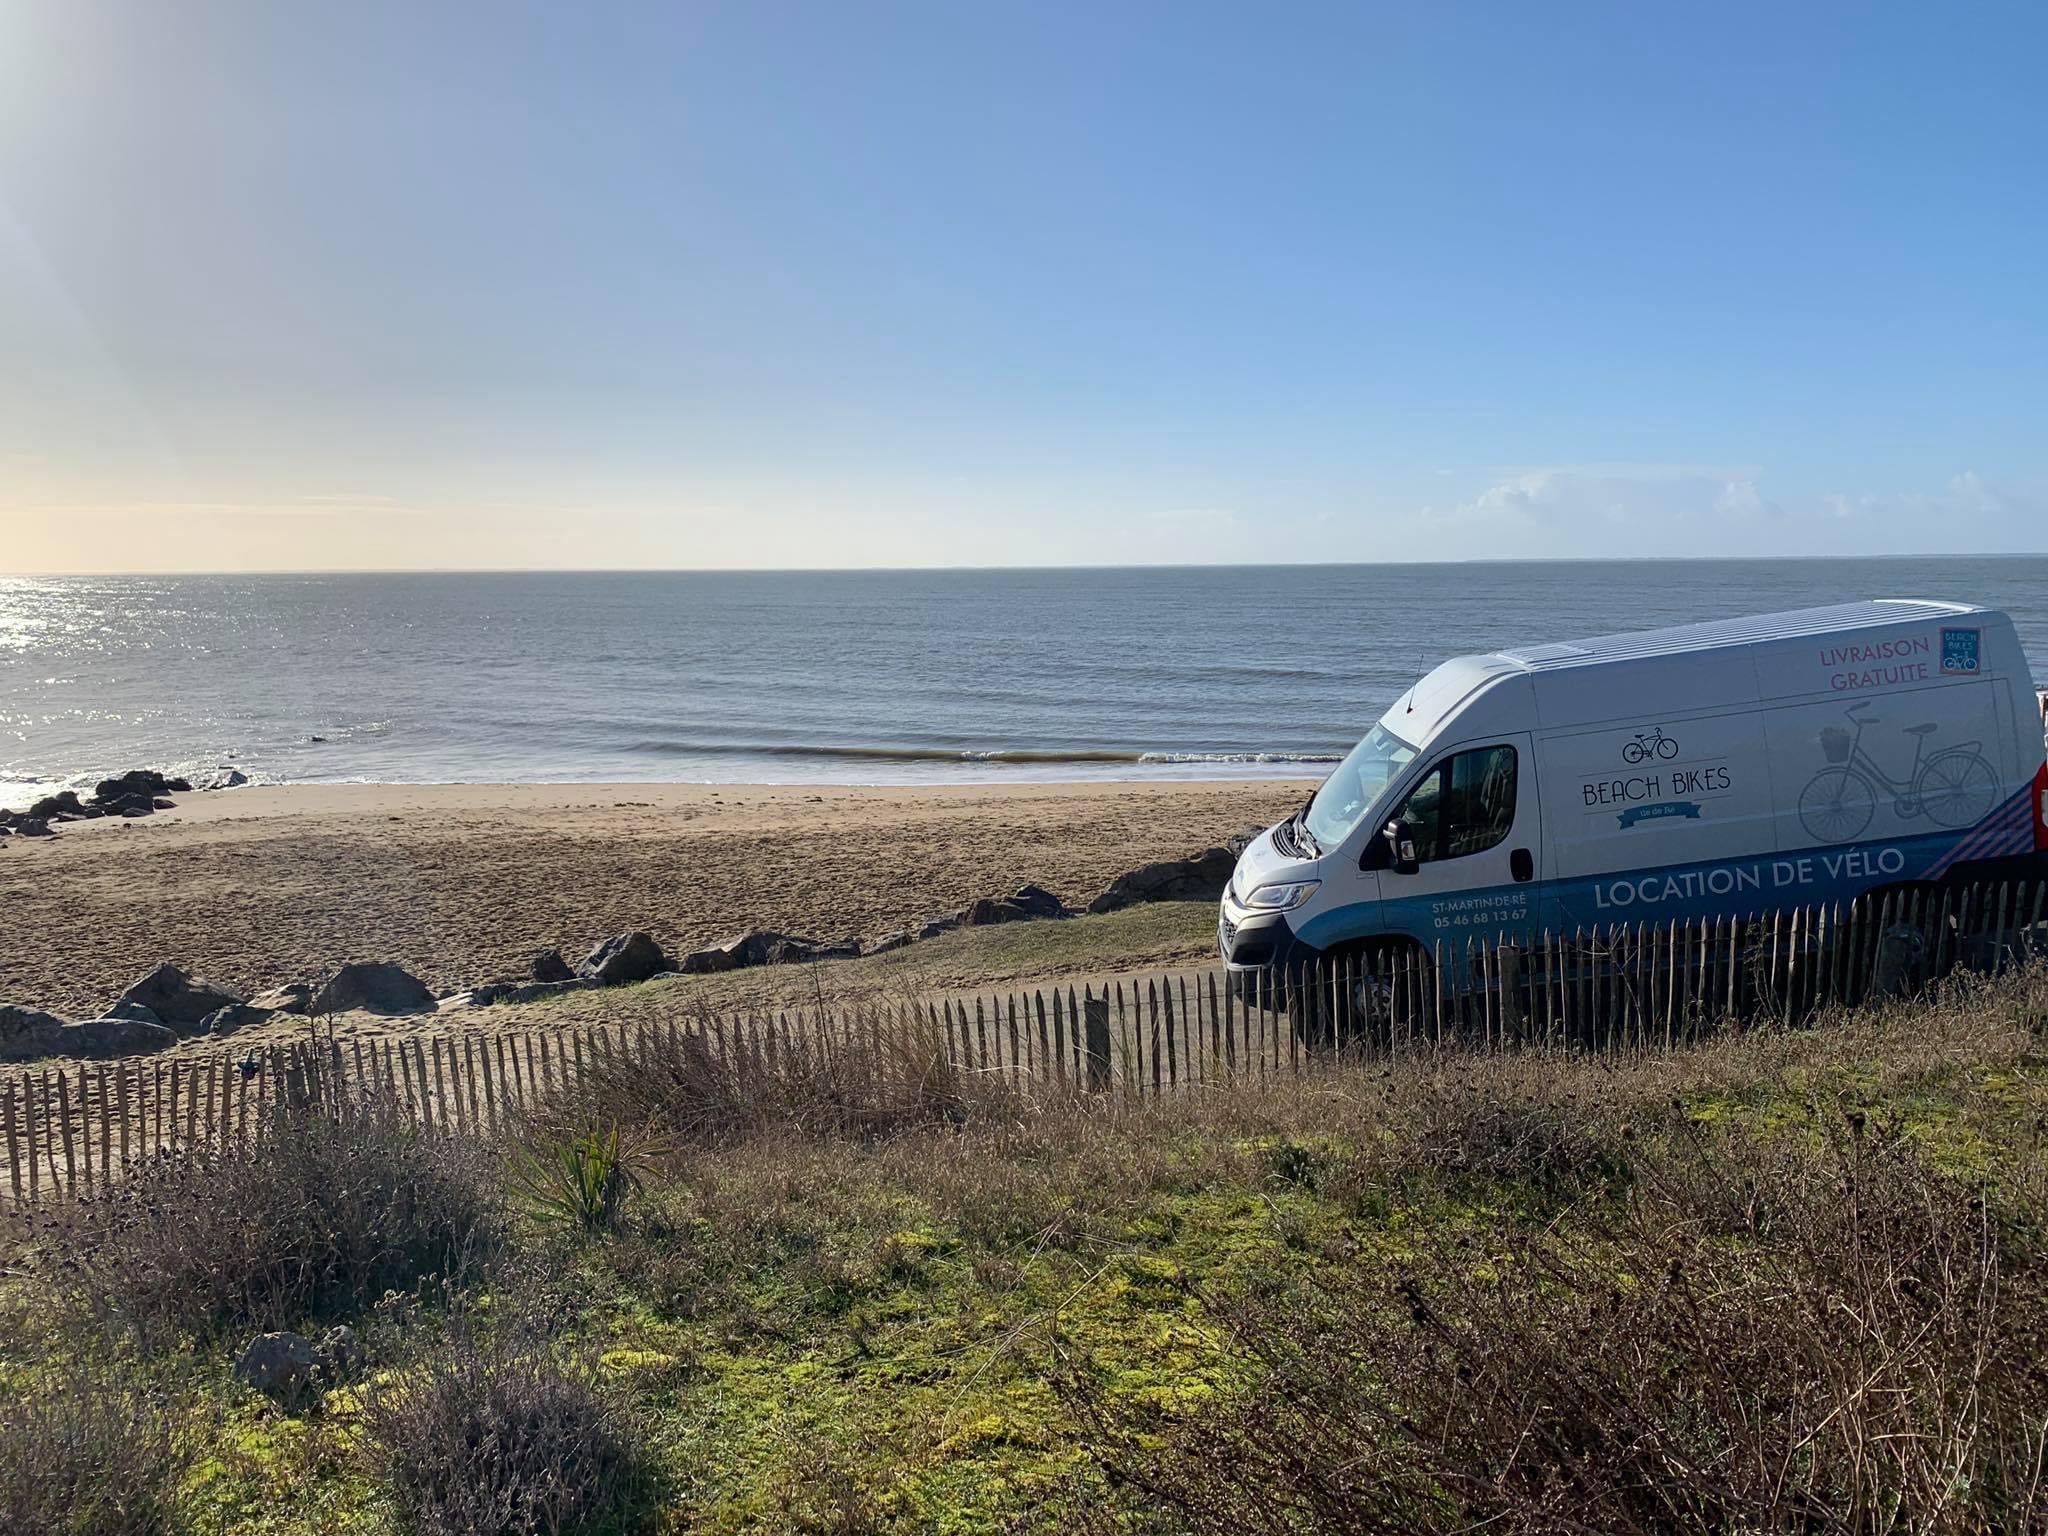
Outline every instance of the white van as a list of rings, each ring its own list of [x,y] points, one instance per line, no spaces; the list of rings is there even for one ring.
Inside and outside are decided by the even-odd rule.
[[[1472,938],[1513,941],[1590,927],[1755,914],[1948,881],[2048,877],[2048,767],[2033,682],[2011,621],[2002,613],[1949,602],[1885,599],[1455,658],[1438,667],[1394,704],[1299,812],[1246,848],[1222,901],[1219,947],[1233,973],[1292,968],[1322,956],[1415,948],[1448,957]]]

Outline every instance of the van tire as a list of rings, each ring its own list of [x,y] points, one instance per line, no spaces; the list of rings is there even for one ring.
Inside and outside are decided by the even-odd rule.
[[[1401,985],[1388,979],[1400,975],[1404,962],[1413,960],[1417,978],[1426,974],[1427,957],[1413,941],[1381,940],[1343,946],[1323,955],[1315,972],[1295,976],[1287,1001],[1292,1025],[1301,1044],[1312,1050],[1390,1044],[1404,1023],[1412,1023],[1418,1012],[1413,998],[1402,995]]]

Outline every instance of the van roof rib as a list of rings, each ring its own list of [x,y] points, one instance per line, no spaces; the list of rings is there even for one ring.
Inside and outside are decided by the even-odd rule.
[[[1986,611],[1970,605],[1919,599],[1877,599],[1860,602],[1741,617],[1499,651],[1499,657],[1527,671],[1542,671],[1789,639],[1812,637],[1921,621],[1940,614],[1960,614]]]

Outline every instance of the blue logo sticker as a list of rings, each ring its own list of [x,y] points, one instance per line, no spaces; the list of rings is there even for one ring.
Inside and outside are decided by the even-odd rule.
[[[1945,674],[1975,675],[1980,669],[1980,631],[1976,629],[1943,628],[1940,632],[1941,671]]]
[[[1627,829],[1646,821],[1655,821],[1674,818],[1700,819],[1702,808],[1697,802],[1666,802],[1630,808],[1618,814],[1618,821],[1621,829]]]

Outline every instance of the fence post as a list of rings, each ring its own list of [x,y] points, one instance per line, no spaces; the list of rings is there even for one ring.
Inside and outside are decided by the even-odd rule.
[[[19,1143],[15,1105],[15,1083],[11,1080],[6,1082],[4,1105],[5,1133],[8,1149],[10,1181],[14,1200],[18,1205],[23,1198],[22,1170],[19,1155]],[[24,1081],[24,1098],[26,1090]]]
[[[56,1074],[59,1125],[62,1137],[65,1165],[65,1194],[67,1198],[75,1198],[77,1191],[77,1177],[68,1093],[65,1077],[61,1069]]]
[[[1088,1089],[1092,1092],[1103,1092],[1109,1087],[1111,1074],[1110,1053],[1109,1002],[1107,992],[1098,999],[1090,989],[1083,1002]]]

